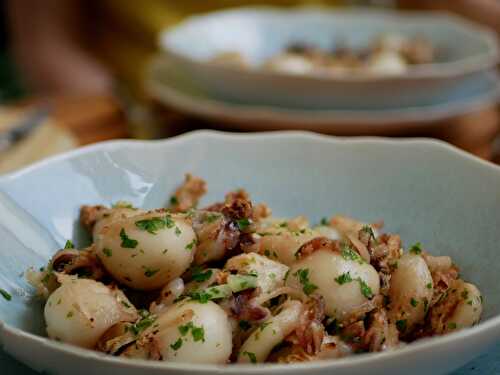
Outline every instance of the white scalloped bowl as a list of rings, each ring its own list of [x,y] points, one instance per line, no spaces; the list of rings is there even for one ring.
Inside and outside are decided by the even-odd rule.
[[[292,8],[255,7],[226,10],[188,18],[179,25],[164,31],[160,36],[159,44],[165,55],[203,87],[211,95],[219,99],[228,99],[248,104],[271,105],[293,108],[355,110],[359,108],[372,109],[382,109],[394,102],[402,102],[401,106],[412,106],[416,103],[433,103],[434,97],[455,91],[459,80],[473,80],[475,73],[493,68],[498,61],[499,55],[496,37],[493,32],[456,16],[444,13],[428,12],[401,12],[364,9]],[[335,39],[345,41],[346,45],[356,48],[366,46],[376,37],[385,32],[394,32],[406,35],[421,35],[430,41],[439,51],[437,63],[418,65],[399,75],[364,74],[331,76],[297,75],[253,69],[244,69],[210,63],[210,59],[220,52],[235,51],[240,53],[252,64],[259,64],[282,50],[293,41],[306,42],[324,48],[331,48]]]
[[[468,362],[500,339],[500,285],[497,281],[500,265],[497,259],[500,240],[500,168],[480,160],[441,142],[426,140],[385,140],[373,138],[343,139],[298,132],[284,132],[237,135],[217,132],[201,131],[163,141],[116,141],[90,146],[43,161],[21,171],[0,178],[0,286],[13,295],[11,302],[0,299],[0,344],[11,355],[34,369],[55,374],[176,374],[279,375],[283,374],[340,375],[368,373],[417,375],[422,373],[443,374]],[[207,179],[209,191],[202,204],[218,199],[229,189],[245,187],[256,201],[267,201],[277,215],[305,214],[314,221],[333,213],[345,213],[367,221],[384,219],[388,231],[401,234],[406,243],[421,241],[433,254],[450,254],[461,267],[464,278],[477,284],[485,297],[484,321],[474,327],[442,337],[419,341],[397,351],[356,356],[346,359],[289,365],[197,365],[121,359],[74,347],[44,338],[41,304],[32,299],[33,291],[20,275],[27,267],[43,265],[68,237],[81,244],[81,231],[77,222],[79,206],[84,203],[107,204],[122,199],[147,208],[162,206],[186,171]]]

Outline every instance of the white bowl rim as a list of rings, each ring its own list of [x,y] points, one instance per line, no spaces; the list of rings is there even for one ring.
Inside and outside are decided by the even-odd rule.
[[[217,120],[222,116],[233,121],[269,122],[300,126],[306,123],[318,126],[329,125],[333,122],[356,126],[360,124],[372,126],[384,125],[385,129],[400,127],[401,123],[427,123],[478,111],[495,103],[500,99],[500,74],[493,70],[482,73],[497,84],[492,90],[463,99],[454,101],[445,101],[441,103],[419,106],[389,109],[368,110],[358,110],[324,109],[320,110],[298,109],[265,105],[238,103],[232,103],[211,96],[203,97],[194,96],[187,90],[170,85],[165,85],[165,80],[159,81],[157,77],[159,70],[164,63],[163,57],[157,56],[150,61],[146,70],[145,86],[147,91],[155,98],[164,104],[167,104],[191,114]]]
[[[338,359],[289,364],[238,364],[218,365],[162,362],[120,358],[62,343],[11,326],[0,319],[0,346],[9,335],[22,339],[34,341],[40,345],[59,352],[89,360],[100,361],[139,369],[152,368],[189,371],[195,373],[205,373],[210,370],[219,373],[228,373],[257,374],[273,370],[277,372],[288,371],[299,373],[308,369],[345,369],[360,363],[364,364],[384,362],[396,357],[425,351],[432,348],[439,348],[456,341],[480,336],[490,331],[497,331],[500,336],[500,314],[472,327],[442,336],[423,339],[396,350],[378,353],[370,353]],[[216,138],[221,140],[242,141],[254,141],[272,139],[302,139],[331,144],[375,145],[375,144],[404,149],[410,146],[429,147],[449,153],[464,161],[471,162],[494,173],[500,174],[500,167],[459,149],[443,141],[425,138],[404,138],[392,139],[381,137],[339,137],[323,135],[306,131],[284,131],[245,133],[241,134],[210,130],[200,130],[161,140],[117,140],[101,142],[47,158],[15,172],[0,176],[0,192],[3,184],[54,163],[77,158],[83,155],[101,151],[111,151],[125,147],[148,147],[152,145],[159,147],[174,143],[184,143],[200,138]]]
[[[286,78],[301,81],[366,82],[410,80],[428,78],[450,78],[459,76],[493,67],[500,61],[500,53],[498,37],[493,30],[456,14],[446,11],[418,11],[379,9],[363,7],[338,8],[323,6],[315,6],[307,5],[287,8],[263,5],[261,6],[245,6],[226,9],[188,17],[176,25],[166,28],[158,35],[158,45],[163,52],[175,59],[180,63],[202,67],[221,73],[226,71],[252,77],[259,76],[264,79]],[[275,13],[282,15],[291,15],[306,12],[325,14],[331,15],[341,13],[348,14],[379,15],[395,19],[402,18],[436,18],[446,19],[469,34],[475,34],[488,44],[488,51],[482,54],[473,55],[452,61],[423,64],[414,67],[410,67],[406,73],[397,75],[376,73],[372,74],[340,75],[332,75],[292,74],[286,72],[252,69],[216,64],[194,58],[172,48],[168,40],[173,33],[180,32],[191,25],[206,18],[224,16],[249,12]]]

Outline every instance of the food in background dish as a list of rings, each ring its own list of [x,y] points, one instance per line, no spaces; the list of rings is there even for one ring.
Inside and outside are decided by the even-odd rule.
[[[263,70],[284,72],[292,74],[341,75],[353,73],[376,74],[403,74],[412,66],[431,63],[435,60],[435,50],[429,41],[420,37],[408,37],[398,34],[387,34],[379,37],[368,47],[360,50],[344,47],[338,47],[331,51],[315,47],[306,43],[292,43],[283,51],[265,61],[259,68]],[[242,54],[234,51],[227,51],[217,55],[210,61],[214,63],[251,69],[251,65],[247,62]]]
[[[244,189],[228,193],[224,200],[203,208],[197,208],[198,201],[207,190],[203,179],[189,175],[170,200],[170,206],[149,211],[137,208],[126,202],[119,202],[113,206],[81,206],[80,222],[93,238],[91,246],[77,250],[70,241],[56,253],[44,269],[27,271],[27,278],[46,300],[44,312],[48,336],[52,339],[122,357],[174,362],[205,363],[254,363],[275,362],[288,363],[345,357],[359,353],[392,350],[420,338],[449,333],[478,324],[482,311],[482,297],[477,287],[461,279],[457,267],[449,256],[433,256],[419,243],[405,248],[398,234],[382,233],[382,223],[363,223],[340,214],[311,227],[306,217],[280,218],[272,216],[270,208],[264,203],[254,204]]]

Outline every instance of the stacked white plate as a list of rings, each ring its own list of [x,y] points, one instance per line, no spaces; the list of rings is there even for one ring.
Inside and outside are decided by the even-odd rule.
[[[190,18],[179,25],[162,33],[160,39],[162,54],[151,63],[147,76],[147,88],[151,95],[159,101],[184,112],[215,120],[221,125],[256,130],[272,128],[300,128],[330,132],[343,130],[369,132],[371,127],[375,129],[427,124],[490,106],[499,99],[500,79],[494,69],[499,59],[498,44],[493,32],[458,17],[443,13],[417,12],[410,13],[362,9],[332,10],[321,8],[298,8],[286,10],[276,8],[262,7],[258,8],[239,8]],[[289,44],[299,41],[323,48],[329,48],[334,40],[341,40],[344,45],[358,49],[368,45],[378,36],[385,33],[424,37],[440,52],[435,62],[415,66],[400,74],[359,74],[325,75],[295,74],[257,69],[258,65],[286,48]],[[211,59],[225,51],[236,51],[256,68],[244,68],[212,63]]]

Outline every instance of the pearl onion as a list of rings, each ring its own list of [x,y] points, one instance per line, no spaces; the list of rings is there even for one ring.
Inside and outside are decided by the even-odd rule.
[[[108,328],[121,321],[134,321],[137,315],[135,309],[121,292],[113,291],[102,283],[87,279],[79,279],[67,277],[60,280],[63,284],[51,294],[45,306],[44,313],[48,334],[51,338],[82,347],[87,348],[93,348],[101,336]]]
[[[196,236],[189,221],[183,217],[156,212],[151,212],[141,215],[117,220],[101,230],[96,239],[96,251],[104,266],[113,277],[122,283],[136,289],[149,290],[161,288],[171,280],[181,275],[189,266],[193,259],[193,255],[196,249]],[[169,222],[168,226],[158,227],[151,233],[137,225],[138,222],[154,219],[164,219],[168,217]]]
[[[345,259],[339,254],[325,249],[321,249],[316,251],[307,257],[297,262],[291,267],[289,275],[286,281],[287,285],[300,289],[304,288],[296,271],[303,270],[308,270],[308,274],[309,282],[318,288],[313,292],[322,295],[326,302],[325,311],[327,315],[342,321],[368,301],[368,298],[361,292],[361,280],[369,287],[374,295],[379,294],[380,283],[378,275],[375,269],[369,264],[364,262]],[[342,275],[346,275],[348,272],[353,281],[339,284],[335,279]]]

